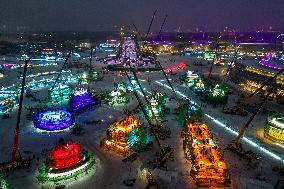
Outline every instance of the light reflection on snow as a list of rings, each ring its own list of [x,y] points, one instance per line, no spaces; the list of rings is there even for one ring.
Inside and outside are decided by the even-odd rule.
[[[259,144],[258,144],[247,137],[243,137],[242,140],[254,147],[257,148],[264,153],[269,156],[275,159],[281,161],[284,165],[284,159],[280,156],[274,153],[263,147]],[[219,126],[221,127],[226,131],[236,136],[238,135],[238,132],[229,127],[220,121],[216,118],[215,118],[208,114],[203,114],[210,119]],[[171,87],[169,85],[160,82],[161,80],[157,81],[154,82],[161,86],[170,90],[171,90]],[[184,98],[189,99],[191,99],[185,95],[181,92],[177,90],[176,89],[176,93]]]

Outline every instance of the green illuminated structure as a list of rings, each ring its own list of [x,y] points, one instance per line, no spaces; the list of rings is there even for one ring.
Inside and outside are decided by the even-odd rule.
[[[121,82],[123,83],[114,83],[114,88],[117,90],[119,90],[125,93],[126,93],[127,89],[126,88],[125,83]]]
[[[215,104],[226,104],[228,99],[228,89],[227,85],[223,84],[217,84],[213,87],[211,87],[208,91],[207,95],[207,99],[211,102]]]
[[[127,138],[128,144],[131,150],[135,152],[139,152],[143,151],[148,148],[152,145],[151,136],[147,133],[143,127],[139,128],[137,128],[133,130],[129,133]]]
[[[149,106],[147,105],[145,108],[147,113],[150,118],[153,118],[155,114],[155,117],[160,118],[164,116],[166,107],[165,105],[166,103],[165,96],[162,94],[158,92],[154,91],[148,97],[148,99],[151,105],[154,115],[153,115],[151,110]]]
[[[78,81],[80,85],[87,85],[88,83],[88,77],[87,73],[84,72],[83,74],[78,77]]]
[[[195,77],[194,82],[191,88],[193,91],[194,92],[198,94],[203,94],[208,90],[209,86],[209,81],[207,79],[203,78],[199,77],[201,78],[196,78]]]
[[[201,108],[197,103],[192,101],[188,101],[188,103],[184,104],[181,108],[180,106],[178,110],[179,114],[179,117],[180,125],[183,126],[186,124],[186,121],[199,122],[203,121],[202,120],[202,112]]]
[[[8,182],[3,178],[4,177],[0,175],[0,189],[12,189],[12,188]]]
[[[70,87],[68,85],[62,84],[57,85],[59,86],[54,87],[53,91],[50,91],[49,89],[49,94],[50,102],[57,104],[64,104],[69,102],[71,93],[72,92]]]
[[[18,93],[16,91],[0,90],[0,114],[4,113],[8,113],[12,111],[14,107],[18,105],[18,101],[17,97]]]
[[[187,69],[184,81],[184,84],[189,87],[192,87],[194,84],[194,79],[200,77],[198,75],[193,73],[192,71],[188,70]]]
[[[124,92],[120,90],[114,90],[112,91],[108,94],[107,95],[105,98],[105,102],[109,105],[113,106],[123,104],[125,104],[129,102],[129,99],[125,92]]]
[[[96,81],[104,79],[103,78],[98,71],[90,70],[88,78],[90,81]]]
[[[216,57],[216,52],[214,51],[206,51],[204,54],[204,59],[209,60],[213,60],[214,58],[215,55]]]

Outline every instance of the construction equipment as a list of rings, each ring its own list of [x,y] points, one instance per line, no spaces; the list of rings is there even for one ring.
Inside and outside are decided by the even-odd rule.
[[[228,69],[227,68],[226,72],[224,76],[224,80],[230,72],[234,61],[237,56],[238,52],[240,49],[240,48],[237,49],[235,49],[235,52],[231,61],[230,62]]]
[[[153,117],[154,121],[155,121],[158,128],[161,128],[160,124],[157,119],[154,112],[151,104],[146,95],[146,94],[143,89],[140,83],[135,70],[133,68],[130,63],[128,65],[138,85],[140,89],[147,104]],[[123,65],[122,63],[123,68],[125,73],[127,73],[127,72],[124,66]],[[133,89],[134,89],[134,87],[130,79],[129,82],[130,82]],[[125,55],[126,53],[126,46],[125,48]]]
[[[154,136],[155,139],[163,155],[164,153],[165,155],[165,151],[160,142],[159,138],[154,130],[154,127],[150,120],[149,116],[147,114],[142,102],[139,97],[135,89],[133,92],[143,113],[149,125],[151,131]],[[124,71],[129,81],[133,88],[134,88],[133,84],[131,83],[131,79],[124,66],[123,67]]]
[[[209,70],[208,79],[210,79],[212,72],[212,71],[215,61],[216,60],[219,48],[219,41],[216,41],[216,49],[215,47],[216,54],[215,54],[213,59]]]
[[[156,62],[158,66],[162,72],[174,95],[177,102],[178,102],[179,106],[182,106],[183,104],[179,98],[178,97],[168,77],[164,70],[164,69],[159,61],[156,61]],[[168,16],[167,14],[164,19],[160,28],[160,30],[158,36],[162,33],[162,29],[163,29],[165,23]],[[153,20],[157,10],[156,10],[153,15],[149,28],[147,33],[146,38],[143,44],[144,45],[151,27]],[[140,35],[140,33],[135,25],[133,24],[134,27],[137,33],[137,35]],[[147,49],[149,52],[148,48]],[[141,36],[140,37],[141,39]]]
[[[156,180],[152,173],[149,171],[148,172],[147,176],[146,174],[147,183],[148,181],[146,188],[147,189],[157,189],[158,187],[157,181]]]
[[[241,98],[237,104],[231,108],[223,108],[222,112],[226,114],[230,114],[237,115],[246,116],[247,114],[244,107],[248,104],[248,102],[253,96],[257,94],[266,86],[270,86],[277,77],[279,75],[284,71],[284,69],[282,69],[272,77],[270,78],[262,84],[259,88],[249,95],[244,95],[243,98]]]
[[[237,137],[229,143],[228,148],[229,149],[236,152],[241,151],[242,151],[242,149],[240,141],[241,139],[244,135],[246,131],[249,127],[251,122],[252,122],[254,118],[260,111],[266,101],[271,93],[272,93],[274,88],[272,87],[271,87],[265,96],[259,104],[258,104],[253,113],[249,119],[240,130],[240,131]]]
[[[137,90],[133,90],[134,96],[135,96],[142,111],[149,125],[151,131],[154,136],[155,139],[163,155],[164,154],[165,154],[164,148],[161,145],[159,137],[156,133],[155,129],[154,131],[154,126],[151,121],[150,118],[146,112],[146,111],[141,100],[140,99],[136,91]],[[151,110],[151,105],[147,98],[143,89],[137,77],[135,70],[132,68],[130,64],[129,65],[129,66],[140,88],[144,98],[147,104],[149,104],[149,106]],[[123,70],[127,77],[129,81],[132,88],[134,89],[134,86],[128,73],[125,67],[124,66],[125,63],[124,62],[125,60],[123,56],[123,60],[122,66]],[[156,123],[158,123],[157,119],[156,118]],[[121,43],[122,45],[123,40],[123,38]],[[153,109],[152,112],[153,114]],[[125,49],[126,51],[126,48]]]
[[[28,63],[30,62],[30,59],[26,60],[25,60],[23,76],[23,79],[21,85],[21,91],[20,95],[19,106],[17,116],[17,120],[15,129],[14,133],[14,137],[12,151],[12,157],[10,161],[9,162],[5,162],[0,164],[0,171],[3,170],[7,170],[5,171],[12,170],[18,168],[28,168],[30,165],[30,160],[24,160],[21,156],[17,156],[17,152],[19,144],[20,129],[21,113],[22,113],[23,101],[25,87],[25,83],[27,70]]]
[[[238,104],[234,106],[231,108],[223,108],[222,112],[226,114],[238,115],[243,116],[247,116],[248,113],[246,112],[243,106],[243,104],[239,103]]]
[[[152,24],[154,20],[155,16],[157,12],[157,10],[154,11],[149,27],[148,26],[148,30],[145,38],[145,42],[146,41],[150,32]]]
[[[61,74],[65,67],[71,55],[71,52],[73,51],[70,50],[65,60],[65,61],[62,66],[56,79],[55,80],[55,81],[52,86],[51,89],[52,92],[54,88],[57,83],[58,79],[60,78]]]
[[[90,78],[92,67],[93,53],[93,47],[91,47],[90,57],[89,66],[89,76],[88,77]],[[90,89],[90,85],[91,83],[89,80],[88,85],[88,91]]]
[[[165,23],[168,16],[169,15],[165,15],[165,17],[163,21],[158,34],[157,39],[159,39],[163,29]]]

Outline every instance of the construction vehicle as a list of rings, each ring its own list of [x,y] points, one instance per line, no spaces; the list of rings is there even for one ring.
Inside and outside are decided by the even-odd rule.
[[[148,171],[148,174],[146,176],[148,182],[146,188],[144,189],[158,189],[158,185],[156,180],[150,171]]]
[[[28,64],[30,60],[30,59],[26,60],[25,60],[23,76],[23,79],[21,85],[21,91],[20,95],[19,106],[17,116],[17,120],[15,129],[14,133],[14,137],[12,151],[12,157],[10,161],[8,162],[0,163],[0,171],[8,171],[13,170],[19,168],[29,168],[30,166],[30,160],[25,160],[19,155],[18,157],[17,154],[19,143],[20,128],[21,112],[22,114],[23,101],[25,85],[25,82]]]
[[[239,103],[238,104],[234,106],[231,108],[223,108],[222,112],[226,114],[238,115],[243,116],[247,116],[248,113],[245,110],[243,106],[243,104]]]
[[[270,95],[274,91],[274,87],[270,87],[267,93],[260,103],[258,104],[253,113],[250,117],[249,119],[240,130],[238,135],[235,139],[230,142],[227,148],[241,156],[247,159],[253,159],[257,156],[253,155],[251,158],[251,153],[245,152],[242,148],[240,141],[241,139],[244,135],[246,131],[249,127],[251,122],[252,122],[254,118],[260,111],[263,107],[264,104]]]
[[[21,85],[21,91],[20,95],[19,106],[17,115],[17,119],[16,126],[14,131],[14,135],[12,151],[12,157],[10,161],[8,162],[0,163],[0,171],[8,171],[20,168],[29,168],[30,166],[30,159],[25,160],[19,155],[17,155],[18,147],[19,147],[20,127],[21,115],[22,111],[24,94],[25,88],[25,83],[27,71],[28,63],[29,63],[31,58],[26,60],[25,61],[24,68],[23,77]],[[62,67],[58,76],[55,81],[54,85],[52,86],[52,90],[53,90],[55,85],[59,78],[71,54],[71,51],[70,51]]]
[[[242,95],[239,101],[236,105],[231,108],[223,108],[222,112],[226,114],[238,115],[245,116],[247,115],[247,113],[245,109],[245,106],[248,105],[248,101],[255,95],[259,93],[265,86],[267,86],[269,87],[277,77],[279,75],[283,72],[284,69],[282,69],[272,77],[270,78],[266,81],[257,89],[252,93],[249,95],[242,94]],[[266,98],[270,98],[270,94],[269,96]]]

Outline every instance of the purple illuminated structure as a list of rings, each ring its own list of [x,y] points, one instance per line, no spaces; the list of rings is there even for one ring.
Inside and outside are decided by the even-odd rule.
[[[284,68],[284,67],[281,67],[280,65],[269,63],[273,58],[272,54],[268,53],[257,63],[260,65],[266,67],[271,68],[275,70],[280,70]]]
[[[34,115],[33,118],[34,126],[39,129],[43,131],[56,132],[63,131],[67,129],[69,129],[75,125],[73,117],[71,113],[65,110],[61,110],[57,109],[59,110],[48,110]]]
[[[100,102],[99,100],[95,100],[93,99],[91,94],[88,90],[84,88],[78,87],[73,92],[71,96],[70,105],[72,111],[78,111],[91,106],[100,104]]]

